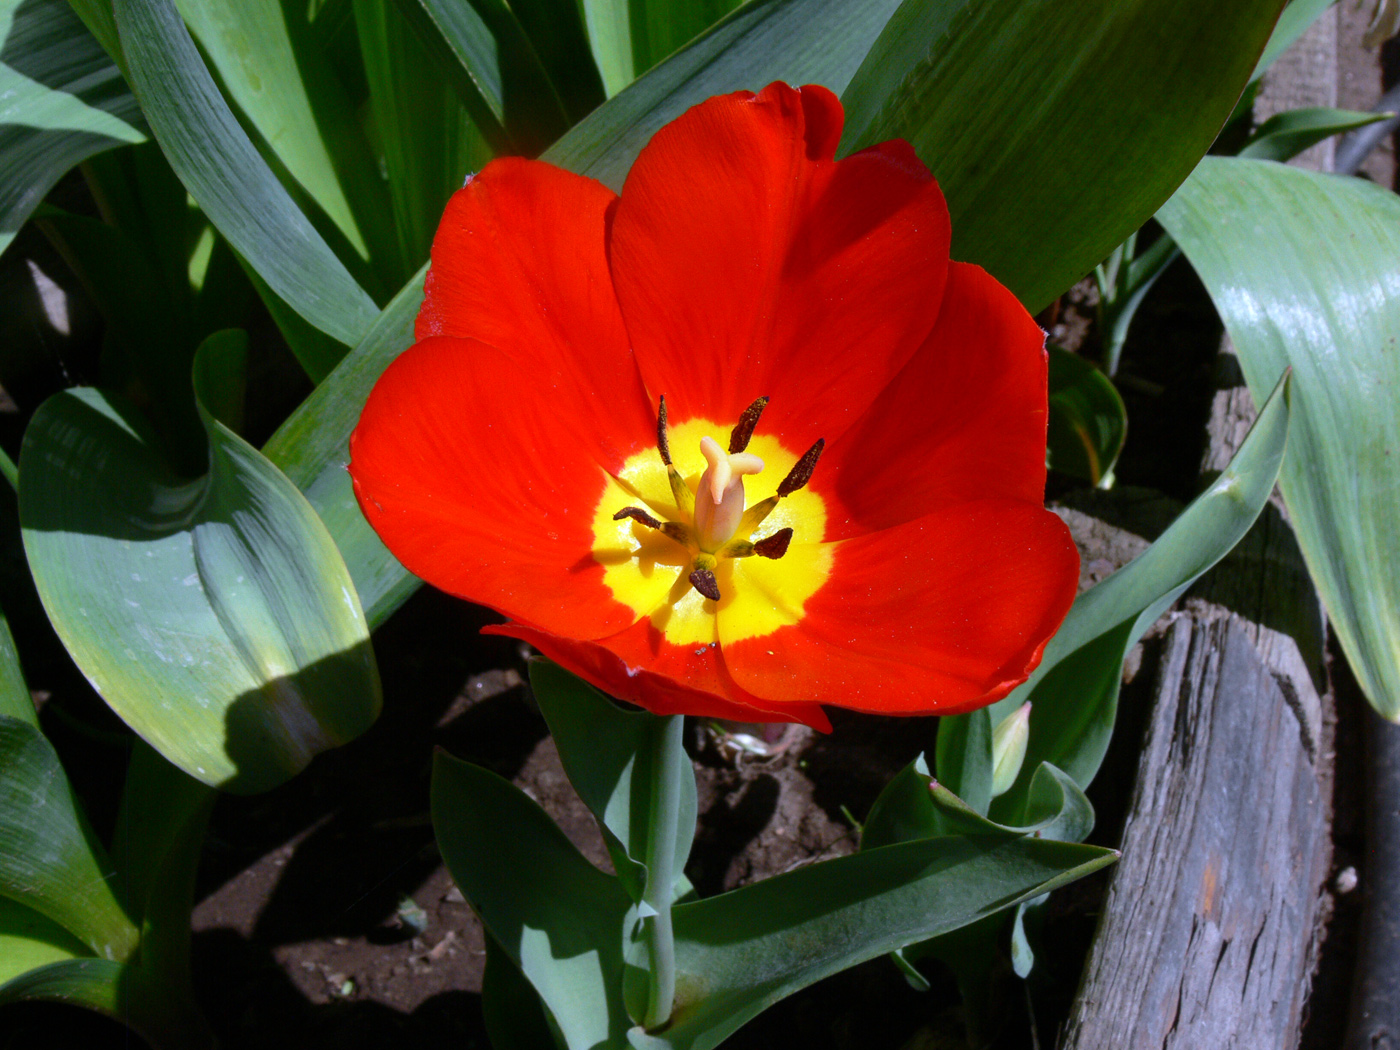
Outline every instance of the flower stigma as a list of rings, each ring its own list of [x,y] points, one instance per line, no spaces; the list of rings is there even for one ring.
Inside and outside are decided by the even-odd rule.
[[[762,396],[746,408],[732,428],[727,449],[711,435],[719,428],[710,420],[690,420],[673,430],[668,422],[665,398],[659,403],[656,454],[635,455],[611,486],[598,515],[594,557],[605,565],[607,579],[616,596],[650,617],[669,637],[714,637],[714,615],[723,607],[746,636],[801,619],[803,602],[822,584],[830,568],[830,552],[823,547],[825,512],[823,500],[805,488],[825,444],[819,440],[804,456],[796,456],[771,435],[754,435],[768,398]],[[776,486],[759,478],[767,466],[786,471]],[[755,563],[785,562],[775,575]],[[673,447],[683,453],[679,466],[672,458]],[[739,571],[740,559],[753,568]],[[758,489],[746,492],[745,479]]]

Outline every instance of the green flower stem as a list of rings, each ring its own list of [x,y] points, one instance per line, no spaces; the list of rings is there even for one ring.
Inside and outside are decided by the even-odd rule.
[[[683,745],[684,716],[674,715],[657,718],[652,742],[650,807],[645,859],[648,875],[642,900],[655,914],[643,920],[643,934],[648,956],[647,999],[642,1025],[649,1030],[663,1024],[670,1018],[674,1003],[676,978],[674,937],[672,927],[671,907],[675,877],[675,859],[683,776],[693,775]]]

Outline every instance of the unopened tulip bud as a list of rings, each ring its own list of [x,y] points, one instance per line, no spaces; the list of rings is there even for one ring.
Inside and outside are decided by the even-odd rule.
[[[1029,729],[1029,721],[1032,705],[1027,702],[1000,722],[993,731],[992,740],[993,774],[991,792],[993,798],[1000,796],[1010,789],[1018,776],[1026,754]]]

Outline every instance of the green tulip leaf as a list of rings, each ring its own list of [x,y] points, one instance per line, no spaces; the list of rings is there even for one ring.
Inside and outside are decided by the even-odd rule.
[[[379,310],[286,191],[237,121],[203,61],[172,0],[112,0],[129,77],[143,111],[171,165],[210,220],[275,293],[313,325],[344,344],[354,345],[373,322]]]
[[[432,788],[433,823],[442,857],[459,888],[479,915],[487,931],[530,982],[551,1013],[569,1050],[624,1046],[628,1017],[622,998],[624,935],[636,913],[620,882],[589,864],[542,809],[515,786],[494,774],[439,752],[434,761]]]
[[[557,91],[513,6],[501,0],[396,0],[399,11],[413,26],[437,69],[498,151],[534,155],[568,128],[568,101]],[[591,93],[602,99],[595,75]]]
[[[65,0],[0,0],[0,252],[4,251],[35,208],[68,170],[95,154],[114,146],[145,141],[141,111],[124,83],[119,70]]]
[[[176,0],[176,7],[235,107],[286,171],[330,220],[351,255],[364,262],[370,258],[377,226],[392,241],[392,226],[386,214],[382,180],[356,122],[355,112],[323,54],[306,39],[305,24],[278,0]]]
[[[1400,534],[1400,415],[1395,391],[1400,390],[1400,288],[1395,264],[1400,255],[1400,198],[1363,181],[1313,173],[1255,159],[1208,158],[1159,215],[1201,276],[1231,337],[1250,389],[1257,402],[1273,375],[1290,366],[1297,377],[1290,453],[1279,480],[1304,559],[1362,689],[1382,716],[1400,721],[1400,563],[1394,558]]]
[[[715,94],[744,89],[757,90],[776,79],[793,84],[820,83],[839,93],[843,90],[897,5],[897,0],[751,0],[590,114],[544,154],[543,159],[598,180],[618,190],[639,151],[658,129],[694,105]]]
[[[754,0],[595,111],[546,152],[544,160],[619,185],[641,147],[661,125],[718,91],[760,87],[775,78],[843,87],[895,6],[895,0]],[[346,358],[281,427],[265,447],[266,455],[303,490],[334,536],[353,577],[371,625],[378,625],[416,589],[419,582],[396,562],[360,514],[346,470],[348,438],[373,385],[390,362],[412,343],[413,323],[421,301],[425,267],[408,282]]]
[[[0,716],[0,894],[39,913],[83,942],[93,954],[108,960],[124,960],[136,946],[137,931],[115,896],[110,862],[83,815],[52,746],[34,725]]]
[[[1196,579],[1226,555],[1250,528],[1273,491],[1288,435],[1290,411],[1289,379],[1285,375],[1278,383],[1230,465],[1141,556],[1077,598],[1059,631],[1047,646],[1042,662],[1028,680],[989,710],[995,724],[1029,700],[1033,703],[1026,757],[1014,786],[991,804],[991,818],[1006,825],[1024,825],[1032,793],[1032,779],[1044,762],[1066,772],[1080,787],[1087,787],[1101,764],[1114,724],[1123,661],[1129,649]]]
[[[1174,0],[1096,0],[1072,4],[1026,3],[1021,0],[904,0],[843,95],[848,114],[843,149],[852,150],[897,137],[908,140],[938,179],[947,198],[952,220],[954,258],[982,265],[1036,313],[1088,272],[1156,211],[1204,155],[1234,107],[1278,18],[1284,0],[1243,0],[1219,6]]]
[[[599,691],[546,659],[531,661],[530,676],[532,689],[558,748],[562,765],[572,785],[599,823],[619,878],[634,901],[641,901],[646,879],[645,860],[649,830],[648,817],[652,796],[653,763],[658,752],[658,735],[666,721],[642,710],[625,711]],[[672,871],[680,877],[691,850],[697,819],[697,792],[693,773],[686,758],[681,774],[681,801],[674,846]]]
[[[1246,145],[1241,149],[1239,156],[1271,161],[1286,161],[1327,138],[1373,123],[1388,119],[1394,114],[1349,111],[1323,107],[1295,109],[1275,114],[1257,128]]]
[[[1280,14],[1273,32],[1250,77],[1251,82],[1257,80],[1277,58],[1290,48],[1336,0],[1291,0]]]
[[[359,735],[377,716],[381,694],[366,625],[352,582],[330,535],[303,496],[275,467],[207,412],[208,376],[218,355],[242,352],[243,334],[229,330],[209,337],[196,356],[195,387],[210,448],[210,474],[193,482],[174,476],[159,458],[146,424],[119,398],[83,387],[54,396],[34,416],[23,443],[20,515],[29,562],[44,606],[71,656],[114,710],[167,759],[203,783],[241,792],[267,790],[298,772],[316,754]]]
[[[1093,872],[1117,859],[1114,851],[1023,836],[942,837],[899,843],[800,868],[731,892],[674,908],[678,999],[670,1024],[654,1035],[630,1031],[631,1045],[641,1050],[708,1050],[775,1001],[829,975],[913,943],[959,928]]]
[[[28,724],[37,730],[39,726],[37,713],[23,676],[14,641],[4,614],[0,610],[0,716],[13,718]]]
[[[977,811],[985,814],[992,800],[993,762],[992,741],[993,727],[988,709],[982,708],[965,715],[943,717],[939,719],[935,756],[935,767],[940,781]]]
[[[1125,406],[1112,382],[1088,360],[1054,345],[1049,346],[1049,410],[1047,464],[1053,469],[1097,485],[1110,474],[1126,440],[1127,419]]]
[[[123,985],[126,968],[122,963],[102,958],[76,958],[56,961],[21,974],[0,986],[0,1005],[14,1002],[33,1001],[61,1002],[86,1008],[119,1020],[125,1020]]]
[[[0,986],[26,972],[63,960],[91,957],[90,949],[66,930],[43,915],[7,897],[0,896]]]
[[[406,18],[387,0],[354,0],[354,11],[377,136],[384,158],[388,189],[399,240],[399,252],[405,268],[401,277],[420,267],[426,259],[446,202],[468,173],[481,169],[493,155],[487,141],[450,86],[432,73],[432,58]],[[460,3],[454,8],[466,12],[469,6]],[[421,11],[417,0],[407,1]]]

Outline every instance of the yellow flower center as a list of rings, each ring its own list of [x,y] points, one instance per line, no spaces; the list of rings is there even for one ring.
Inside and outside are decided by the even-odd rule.
[[[616,477],[611,475],[593,516],[594,558],[605,567],[604,579],[615,598],[652,622],[671,644],[700,646],[764,635],[802,619],[805,603],[828,578],[832,561],[831,546],[823,543],[827,513],[822,498],[805,487],[822,447],[820,442],[804,455],[795,454],[770,435],[752,433],[766,399],[759,399],[736,424],[726,452],[712,436],[725,428],[707,419],[693,419],[672,428],[661,418],[658,449],[633,454]]]

